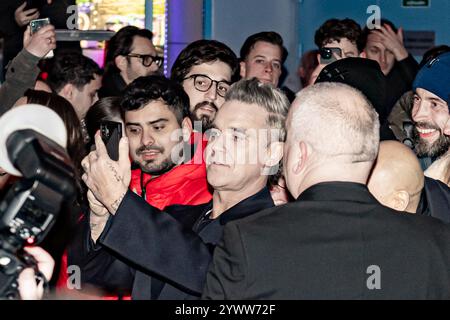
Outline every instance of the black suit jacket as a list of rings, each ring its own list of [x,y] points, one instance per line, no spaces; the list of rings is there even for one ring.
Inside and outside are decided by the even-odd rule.
[[[212,203],[196,206],[170,206],[163,212],[151,206],[142,198],[130,191],[125,196],[114,217],[109,220],[105,230],[97,242],[101,244],[93,246],[90,237],[89,227],[86,220],[81,237],[69,250],[69,264],[79,265],[82,271],[82,281],[115,292],[124,292],[132,288],[132,299],[198,299],[201,295],[214,248],[221,238],[224,225],[230,221],[239,219],[273,206],[273,201],[266,187],[259,192],[237,204],[223,213],[218,219],[210,220],[206,214],[212,207]]]
[[[394,211],[379,204],[364,185],[345,182],[330,182],[315,185],[301,194],[298,200],[285,206],[269,209],[245,219],[228,224],[224,231],[223,242],[215,248],[214,258],[207,276],[207,281],[203,297],[217,299],[450,299],[450,232],[448,226],[433,218]]]

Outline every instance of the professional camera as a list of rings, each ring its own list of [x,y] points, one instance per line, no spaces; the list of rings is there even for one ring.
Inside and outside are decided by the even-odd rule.
[[[18,297],[17,284],[17,277],[24,268],[31,267],[35,269],[35,273],[39,276],[36,261],[22,250],[25,245],[31,245],[39,243],[46,235],[54,223],[62,205],[66,200],[72,198],[75,192],[73,172],[73,168],[65,149],[66,130],[62,120],[51,110],[45,107],[36,105],[28,105],[13,109],[0,118],[0,165],[7,172],[23,177],[11,187],[0,203],[0,298],[14,299]]]

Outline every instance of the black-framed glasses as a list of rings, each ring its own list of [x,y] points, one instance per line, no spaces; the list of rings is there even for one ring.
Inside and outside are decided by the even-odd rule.
[[[193,74],[183,79],[183,80],[192,79],[194,80],[194,87],[199,91],[203,92],[207,92],[211,87],[213,83],[216,83],[216,91],[219,96],[224,97],[228,91],[231,85],[231,83],[227,81],[220,81],[214,80],[205,75],[201,74]]]
[[[156,56],[139,54],[133,53],[131,53],[126,56],[131,57],[133,57],[140,58],[143,66],[146,67],[150,67],[154,61],[159,68],[162,65],[163,59],[164,58]]]

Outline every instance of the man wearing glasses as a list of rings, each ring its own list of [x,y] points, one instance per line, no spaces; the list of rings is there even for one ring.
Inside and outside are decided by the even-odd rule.
[[[99,97],[118,96],[129,83],[141,76],[146,76],[156,74],[163,62],[163,58],[157,56],[156,50],[152,42],[153,35],[151,31],[146,29],[142,29],[132,26],[128,26],[121,29],[113,36],[109,42],[105,62],[105,74],[103,78],[102,87],[99,93]]]
[[[235,54],[229,47],[222,43],[214,40],[198,40],[188,45],[179,55],[172,68],[171,75],[171,79],[181,84],[188,95],[190,100],[190,115],[191,119],[194,123],[194,129],[204,132],[211,127],[213,121],[218,110],[225,101],[224,97],[233,82],[237,80],[238,66],[238,60]],[[195,124],[195,121],[201,121],[201,131],[199,126]]]

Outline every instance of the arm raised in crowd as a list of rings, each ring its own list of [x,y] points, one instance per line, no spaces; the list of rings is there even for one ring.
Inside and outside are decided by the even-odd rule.
[[[191,229],[187,228],[168,212],[163,212],[148,204],[145,200],[128,189],[130,165],[128,158],[128,145],[122,137],[119,153],[119,161],[112,161],[107,154],[105,147],[98,133],[96,139],[96,150],[83,160],[82,164],[85,171],[83,179],[97,200],[90,215],[91,238],[118,254],[138,267],[140,271],[152,274],[157,274],[174,284],[186,289],[199,296],[203,288],[206,272],[212,256],[210,247],[195,233]],[[107,216],[98,203],[102,203],[109,213]]]
[[[19,98],[23,96],[25,91],[29,88],[33,88],[39,73],[38,63],[47,53],[56,48],[55,29],[51,24],[42,28],[33,35],[30,35],[30,29],[28,26],[24,34],[24,47],[20,53],[11,61],[6,75],[6,79],[0,89],[0,115],[9,110]]]

